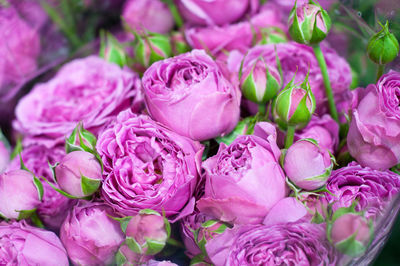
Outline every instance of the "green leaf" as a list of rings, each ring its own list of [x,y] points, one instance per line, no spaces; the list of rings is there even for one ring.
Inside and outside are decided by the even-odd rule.
[[[30,217],[36,212],[36,207],[35,209],[27,210],[20,210],[16,211],[19,212],[18,220],[26,219]]]
[[[147,247],[148,247],[146,253],[148,255],[154,255],[160,252],[164,248],[165,244],[165,242],[158,241],[153,239],[145,238],[146,239]]]
[[[129,223],[132,218],[132,216],[128,216],[120,218],[118,217],[114,217],[110,215],[106,215],[112,219],[117,221],[120,222],[121,230],[125,233],[126,233],[126,229]]]
[[[38,192],[38,196],[40,201],[42,201],[44,192],[43,186],[40,180],[35,176],[33,176],[33,181],[35,185]]]
[[[81,175],[81,183],[82,191],[85,196],[89,196],[96,192],[99,188],[101,183],[101,181],[97,179],[90,179],[90,178],[83,175]]]
[[[142,248],[139,244],[135,239],[131,237],[127,237],[125,241],[126,245],[130,248],[129,249],[138,254],[142,254]]]
[[[365,246],[360,242],[355,239],[357,234],[357,232],[347,239],[336,244],[335,247],[342,253],[352,257],[357,257],[363,254],[366,250],[366,246]]]

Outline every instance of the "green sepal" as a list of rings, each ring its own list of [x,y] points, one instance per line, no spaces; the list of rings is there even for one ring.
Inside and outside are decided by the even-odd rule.
[[[32,173],[25,165],[23,161],[21,153],[19,153],[20,163],[20,169],[23,170],[27,171],[31,173]]]
[[[116,262],[117,266],[121,266],[126,265],[124,264],[128,262],[127,259],[119,249],[115,256],[115,264]]]
[[[66,197],[72,199],[89,199],[91,198],[87,196],[83,197],[78,197],[71,195],[68,193],[62,190],[57,188],[52,182],[48,181],[45,177],[41,176],[40,178],[42,179],[48,184],[56,191]]]
[[[101,29],[100,34],[100,38],[101,42],[100,47],[99,56],[103,58],[107,61],[113,63],[114,63],[122,67],[128,64],[128,59],[126,55],[125,50],[122,44],[109,32],[102,30]],[[108,48],[108,54],[105,53]]]
[[[114,217],[110,215],[106,215],[110,218],[114,220],[119,222],[121,227],[121,231],[122,229],[123,233],[126,233],[126,230],[128,225],[130,221],[133,217],[132,216],[128,216],[120,218],[118,217]]]
[[[245,97],[247,99],[253,102],[258,103],[259,101],[257,98],[256,92],[257,90],[254,79],[254,74],[253,76],[254,69],[256,66],[256,64],[255,63],[253,67],[252,65],[252,69],[249,74],[245,79],[241,87],[242,89],[243,94]]]
[[[78,124],[74,129],[68,138],[66,138],[65,145],[66,154],[67,153],[69,153],[73,151],[83,151],[83,150],[80,146],[76,145],[77,136],[77,132],[79,127],[79,122]]]
[[[153,239],[145,238],[146,240],[147,247],[146,254],[149,255],[154,255],[162,251],[162,250],[165,246],[165,242],[161,242]]]
[[[340,242],[335,245],[335,248],[341,252],[342,253],[352,257],[357,257],[364,253],[366,250],[366,246],[365,246],[361,243],[355,239],[356,237],[357,232],[347,239]]]
[[[33,181],[36,188],[38,192],[38,196],[40,201],[42,201],[44,192],[43,186],[40,180],[35,176],[33,176]]]
[[[131,237],[127,237],[125,241],[125,243],[129,248],[132,251],[138,254],[142,254],[142,248],[139,244],[135,239]]]
[[[293,16],[293,21],[289,28],[289,33],[293,40],[299,43],[305,44],[307,43],[299,22],[298,20],[297,13],[296,8],[297,10],[297,1],[296,1],[294,6],[289,17]]]
[[[90,178],[83,175],[81,175],[81,184],[82,192],[83,192],[85,196],[89,196],[96,192],[99,188],[101,183],[101,181],[96,179],[96,180]]]
[[[23,149],[22,144],[22,139],[19,137],[17,140],[16,144],[13,151],[12,152],[10,156],[11,161],[12,160],[18,155],[22,152]]]
[[[19,220],[26,219],[30,218],[36,211],[36,207],[35,209],[27,210],[20,210],[16,212],[19,212],[19,215],[17,219]]]
[[[202,223],[201,227],[204,228],[208,228],[213,226],[219,222],[216,220],[209,220],[207,221],[203,223]]]
[[[320,224],[325,222],[326,221],[324,217],[317,211],[316,211],[313,216],[311,222],[311,223]]]
[[[268,68],[266,68],[267,74],[266,72],[267,78],[267,82],[265,90],[262,101],[262,103],[266,103],[270,100],[274,98],[277,94],[280,88],[280,85],[273,75],[268,70]]]
[[[158,212],[154,210],[150,209],[143,209],[139,211],[139,214],[152,215],[160,216],[162,215]]]

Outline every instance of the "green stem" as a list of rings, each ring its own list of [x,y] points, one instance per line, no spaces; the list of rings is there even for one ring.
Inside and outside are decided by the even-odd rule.
[[[167,4],[175,21],[175,22],[179,29],[180,28],[181,28],[183,24],[183,20],[179,13],[179,12],[176,6],[173,1],[174,0],[163,0],[163,2]]]
[[[378,65],[377,76],[376,81],[378,81],[383,74],[384,72],[385,66],[384,64],[380,64]]]
[[[330,113],[333,119],[339,123],[338,115],[335,103],[331,86],[328,74],[326,62],[323,54],[319,44],[317,44],[312,46],[321,71],[325,88],[326,96],[327,96],[329,105]]]
[[[258,111],[260,114],[260,116],[264,117],[266,113],[266,104],[262,103],[260,104],[258,104]]]
[[[295,128],[294,126],[288,126],[288,127],[285,140],[285,149],[288,149],[293,143],[294,138]]]

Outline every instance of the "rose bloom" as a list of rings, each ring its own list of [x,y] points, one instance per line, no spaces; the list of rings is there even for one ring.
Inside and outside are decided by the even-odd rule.
[[[256,125],[254,135],[246,135],[238,136],[228,147],[222,142],[216,155],[207,159],[203,164],[206,179],[205,194],[203,198],[198,201],[197,208],[202,212],[225,222],[236,224],[254,224],[261,223],[268,212],[278,201],[286,196],[287,192],[284,173],[279,164],[280,151],[276,144],[276,134],[274,126],[268,123],[260,123]]]
[[[350,207],[355,200],[358,202],[356,206],[356,211],[365,211],[366,218],[377,218],[384,212],[385,208],[390,201],[400,190],[400,176],[390,171],[382,171],[374,170],[368,167],[363,167],[354,162],[352,162],[347,166],[333,171],[327,183],[327,188],[333,195],[329,193],[325,193],[325,197],[328,202],[333,204],[333,209],[334,211],[342,207]]]
[[[214,265],[238,266],[249,265],[288,265],[292,266],[299,265],[334,265],[337,259],[334,248],[330,245],[325,236],[325,231],[322,225],[300,222],[296,223],[286,223],[269,226],[261,225],[249,225],[226,230],[222,235],[213,239],[206,244],[206,250]]]
[[[142,81],[147,109],[151,117],[181,135],[197,140],[204,140],[213,138],[230,132],[236,125],[239,119],[240,107],[239,109],[241,95],[238,87],[231,84],[224,76],[217,64],[204,51],[198,50],[194,50],[188,53],[157,62],[150,66],[144,74]]]
[[[321,115],[329,110],[326,107],[327,102],[325,94],[325,89],[319,66],[311,47],[293,42],[276,44],[260,45],[251,48],[244,58],[243,66],[251,65],[261,57],[263,58],[267,65],[271,65],[276,67],[276,55],[278,55],[282,69],[283,77],[283,87],[287,85],[295,75],[294,83],[302,82],[309,71],[309,81],[311,89],[315,97],[317,104],[317,113]],[[339,95],[348,90],[352,79],[350,67],[344,58],[340,57],[333,49],[329,48],[326,44],[322,43],[322,47],[328,68],[328,72],[334,95]],[[240,66],[241,60],[229,60],[233,65],[228,68],[238,71]]]
[[[389,73],[382,76],[378,81],[376,85],[372,84],[365,89],[360,88],[355,92],[355,96],[353,100],[353,114],[347,138],[347,144],[351,155],[363,166],[367,166],[376,169],[384,170],[396,165],[400,162],[400,111],[399,107],[400,101],[400,73],[395,71],[390,71]]]
[[[117,217],[110,207],[102,203],[95,202],[79,201],[69,213],[60,230],[60,238],[65,247],[72,262],[76,265],[108,265],[114,261],[115,254],[124,240],[124,236],[119,222],[110,217]]]
[[[187,22],[192,25],[197,25],[201,26],[210,25],[222,25],[231,23],[236,21],[243,17],[247,13],[253,13],[257,10],[259,3],[257,0],[232,0],[228,1],[224,0],[178,0],[177,2],[180,13]],[[221,10],[223,10],[225,14],[221,15]]]
[[[166,4],[159,0],[127,0],[123,9],[122,16],[129,27],[135,30],[142,30],[142,29],[157,33],[164,34],[168,33],[174,26],[174,20],[170,11]]]
[[[119,114],[115,123],[104,131],[98,138],[97,149],[102,159],[104,166],[104,179],[101,192],[103,199],[119,213],[126,216],[135,215],[142,209],[152,209],[161,213],[165,211],[167,217],[186,212],[182,210],[189,201],[188,214],[192,212],[194,203],[193,193],[198,179],[203,147],[198,143],[169,130],[144,115],[138,116],[127,110]]]
[[[19,16],[16,10],[12,6],[8,7],[0,7],[0,39],[2,40],[0,43],[0,97],[7,93],[6,86],[19,81],[33,72],[37,69],[37,63],[36,61],[40,52],[40,39],[36,29],[33,28]]]
[[[222,52],[238,50],[244,53],[252,46],[254,40],[261,41],[261,29],[271,27],[277,27],[285,31],[285,27],[281,22],[282,20],[279,12],[272,8],[265,8],[260,11],[249,19],[245,19],[236,23],[221,25],[212,25],[205,27],[189,27],[185,29],[185,35],[189,45],[193,48],[198,49],[204,49],[209,51],[214,55],[218,55]]]
[[[38,177],[43,177],[58,187],[54,182],[53,175],[48,163],[53,165],[61,160],[65,154],[65,150],[63,146],[60,145],[50,149],[42,145],[33,145],[23,148],[21,156],[26,167]],[[56,191],[48,184],[46,182],[42,182],[44,190],[43,198],[37,209],[39,216],[48,228],[54,230],[58,230],[67,215],[68,211],[72,206],[75,201],[67,198]],[[11,162],[8,168],[10,170],[20,169],[20,159],[18,155]]]
[[[67,254],[59,238],[52,232],[48,231],[28,225],[25,221],[13,222],[9,224],[5,222],[0,223],[0,265],[36,265],[51,266],[56,265],[65,266],[69,265]]]
[[[140,87],[140,81],[138,75],[128,70],[123,69],[96,56],[91,56],[86,58],[73,60],[62,67],[54,78],[47,82],[35,86],[31,92],[20,100],[16,108],[16,120],[14,124],[15,129],[25,135],[43,137],[62,140],[65,135],[70,134],[78,122],[82,121],[85,128],[94,132],[114,118],[118,112],[131,106],[132,102]]]

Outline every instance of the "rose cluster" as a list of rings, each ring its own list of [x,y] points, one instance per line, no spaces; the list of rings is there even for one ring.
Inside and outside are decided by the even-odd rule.
[[[114,9],[121,13],[121,25],[117,32],[101,32],[98,42],[87,44],[94,50],[77,49],[40,78],[29,79],[29,75],[40,65],[44,52],[39,29],[50,19],[54,19],[72,47],[83,35],[73,27],[89,27],[90,20],[72,21],[82,15],[96,13],[95,1],[82,1],[76,6],[43,1],[39,7],[28,1],[0,1],[0,34],[6,42],[0,43],[0,98],[11,94],[7,86],[27,79],[13,112],[13,122],[0,120],[4,134],[0,130],[0,265],[15,265],[329,265],[368,264],[377,251],[371,244],[380,245],[398,210],[394,204],[400,195],[400,73],[394,70],[384,71],[384,64],[398,56],[399,44],[386,25],[369,42],[367,56],[379,64],[378,78],[375,84],[353,90],[355,77],[351,66],[327,37],[336,24],[324,8],[330,8],[330,3],[310,1],[206,0],[127,0],[104,4],[111,14]],[[69,10],[79,12],[70,18],[65,12]],[[105,17],[99,24],[108,25]]]

